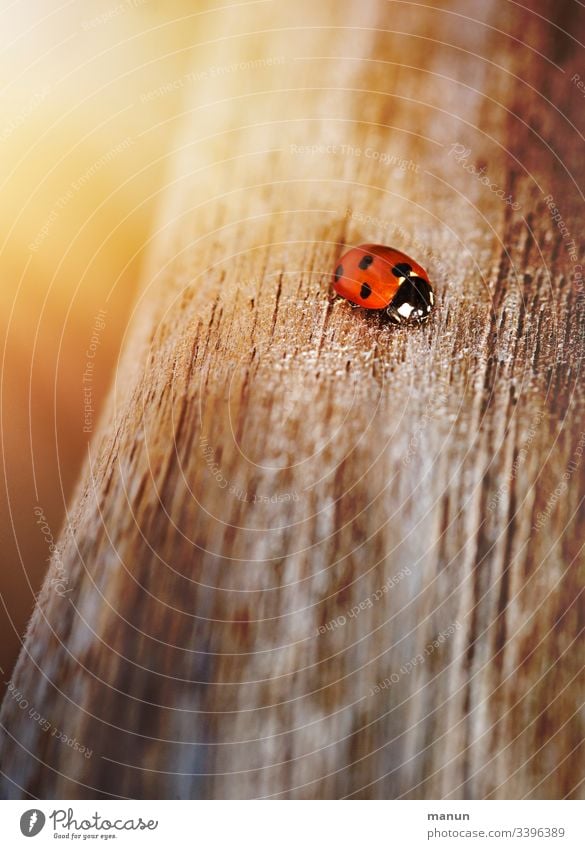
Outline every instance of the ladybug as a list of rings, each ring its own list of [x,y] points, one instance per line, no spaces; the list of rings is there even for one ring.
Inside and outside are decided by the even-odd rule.
[[[333,288],[337,294],[366,309],[384,311],[388,318],[395,323],[406,321],[422,322],[427,319],[434,305],[434,294],[425,269],[406,254],[392,247],[372,244],[365,244],[351,249],[341,257],[335,270]]]

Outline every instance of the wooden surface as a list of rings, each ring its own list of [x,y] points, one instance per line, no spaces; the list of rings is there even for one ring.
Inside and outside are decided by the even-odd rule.
[[[584,14],[578,3],[452,2],[436,6],[396,2],[279,2],[214,13],[194,35],[193,74],[207,73],[187,90],[183,126],[171,155],[168,181],[143,285],[100,432],[92,442],[60,552],[68,592],[55,592],[56,562],[40,597],[2,712],[2,794],[19,797],[154,797],[579,798],[584,790],[583,641],[583,416],[584,290],[577,278],[582,259],[583,93],[571,79],[583,65]],[[392,244],[418,257],[436,286],[437,310],[425,328],[393,328],[330,297],[330,272],[344,247],[366,241]],[[31,717],[21,698],[89,756]],[[544,199],[552,194],[567,229],[562,233]]]

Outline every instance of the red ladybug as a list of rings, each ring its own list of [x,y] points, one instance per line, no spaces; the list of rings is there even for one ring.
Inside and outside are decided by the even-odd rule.
[[[425,269],[409,256],[393,248],[381,245],[366,244],[351,249],[340,258],[334,274],[334,289],[337,294],[366,309],[384,310],[389,319],[396,323],[407,321],[423,322],[427,319],[434,305],[434,294]]]

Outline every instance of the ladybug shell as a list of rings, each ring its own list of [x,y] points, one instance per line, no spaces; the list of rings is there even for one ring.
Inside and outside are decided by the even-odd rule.
[[[427,273],[423,267],[406,254],[396,249],[381,245],[365,244],[351,249],[341,257],[335,270],[333,287],[336,293],[353,303],[367,309],[378,310],[386,308],[391,303],[405,279],[412,276],[420,278],[430,285]]]

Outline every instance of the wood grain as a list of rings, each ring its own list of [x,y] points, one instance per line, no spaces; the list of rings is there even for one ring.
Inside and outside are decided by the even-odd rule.
[[[403,2],[331,2],[242,5],[211,17],[193,52],[193,74],[205,74],[187,93],[183,126],[169,157],[168,185],[141,293],[100,431],[93,442],[60,546],[69,592],[60,597],[49,572],[12,681],[15,688],[49,722],[92,752],[89,758],[41,727],[9,691],[1,714],[3,794],[16,797],[375,798],[575,798],[583,796],[583,450],[584,289],[579,274],[582,259],[583,99],[572,78],[582,64],[583,10],[575,3],[446,2],[437,7]],[[392,244],[418,257],[434,281],[439,306],[423,328],[392,328],[330,296],[330,272],[344,247],[368,240]],[[551,194],[567,229],[553,220]]]

